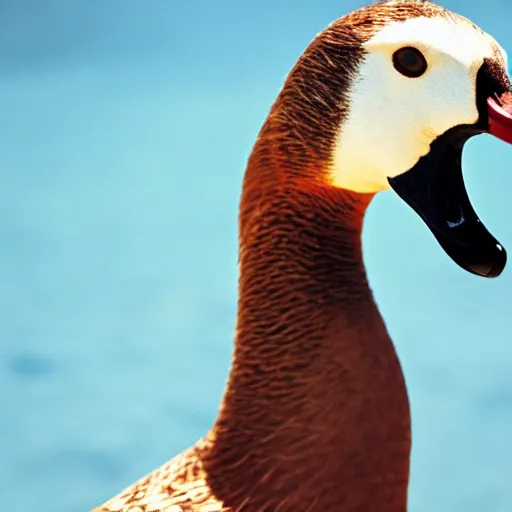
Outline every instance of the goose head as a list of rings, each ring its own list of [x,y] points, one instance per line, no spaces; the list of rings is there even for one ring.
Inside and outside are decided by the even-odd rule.
[[[480,221],[468,198],[462,175],[461,160],[464,144],[473,135],[489,133],[508,143],[512,143],[512,97],[512,86],[507,73],[507,54],[493,38],[467,19],[430,2],[410,0],[383,2],[359,9],[336,22],[318,37],[323,50],[343,38],[345,47],[351,46],[352,58],[345,93],[339,98],[340,120],[332,140],[328,177],[333,186],[361,193],[374,193],[391,188],[423,219],[441,246],[454,261],[469,272],[486,277],[494,277],[500,274],[506,263],[506,252]]]

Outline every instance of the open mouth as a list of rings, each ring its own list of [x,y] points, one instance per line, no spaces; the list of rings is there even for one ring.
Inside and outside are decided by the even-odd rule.
[[[464,184],[461,161],[464,144],[472,136],[480,133],[487,132],[508,143],[512,143],[512,92],[506,92],[499,97],[487,97],[487,130],[474,126],[461,126],[450,129],[432,143],[430,152],[419,160],[411,170],[388,180],[391,186],[418,214],[422,218],[446,253],[460,266],[471,273],[490,278],[500,275],[506,264],[507,258],[505,249],[489,232],[478,217],[471,204]]]

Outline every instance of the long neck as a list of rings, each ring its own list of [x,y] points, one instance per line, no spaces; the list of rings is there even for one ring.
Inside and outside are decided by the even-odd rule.
[[[277,510],[283,511],[318,510],[404,512],[406,507],[410,445],[409,405],[400,365],[368,285],[362,257],[361,234],[364,213],[371,197],[338,190],[303,179],[255,166],[253,161],[246,174],[240,212],[240,271],[238,316],[233,364],[219,416],[209,436],[210,448],[204,460],[212,490],[234,510],[252,511]]]

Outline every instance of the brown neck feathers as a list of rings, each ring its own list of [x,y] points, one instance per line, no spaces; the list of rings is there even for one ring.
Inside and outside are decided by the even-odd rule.
[[[233,510],[251,512],[274,511],[356,511],[405,512],[406,506],[410,443],[410,425],[408,401],[400,365],[368,286],[361,251],[361,232],[364,213],[371,197],[339,190],[307,180],[276,180],[266,185],[259,185],[257,168],[250,167],[247,172],[240,214],[240,273],[238,315],[233,365],[219,417],[210,435],[211,445],[204,461],[211,488]]]

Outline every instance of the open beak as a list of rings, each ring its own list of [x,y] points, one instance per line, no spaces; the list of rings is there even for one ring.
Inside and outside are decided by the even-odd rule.
[[[485,227],[476,214],[469,200],[464,183],[461,164],[463,147],[466,141],[473,135],[487,132],[508,143],[512,143],[512,93],[506,92],[500,97],[487,99],[487,113],[482,112],[487,119],[483,119],[485,128],[474,126],[461,126],[450,129],[432,143],[430,152],[419,160],[411,170],[388,180],[391,186],[418,214],[422,218],[447,254],[461,267],[472,273],[489,278],[499,276],[507,263],[506,251]]]

